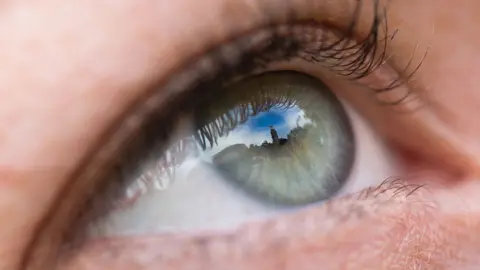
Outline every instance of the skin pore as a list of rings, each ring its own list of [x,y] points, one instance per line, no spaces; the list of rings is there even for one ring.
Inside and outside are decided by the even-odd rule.
[[[388,66],[400,73],[412,57],[418,64],[428,52],[414,78],[396,91],[412,89],[426,106],[412,112],[409,102],[398,106],[411,113],[399,113],[391,107],[377,105],[368,91],[352,91],[352,83],[342,78],[332,78],[327,82],[334,92],[357,110],[390,145],[404,155],[406,172],[421,175],[404,181],[429,187],[413,193],[414,186],[405,187],[399,196],[394,182],[365,191],[370,197],[351,203],[359,197],[334,199],[328,204],[261,222],[248,223],[236,231],[227,233],[213,232],[202,235],[177,234],[128,237],[87,242],[57,264],[54,259],[62,242],[59,232],[67,229],[73,222],[67,213],[78,207],[89,194],[100,171],[115,159],[114,142],[121,144],[124,134],[116,129],[118,123],[130,116],[133,108],[148,107],[144,100],[181,69],[183,64],[208,50],[249,31],[286,21],[288,10],[294,10],[300,20],[316,20],[340,29],[345,28],[357,1],[303,0],[272,0],[82,1],[43,0],[39,1],[8,1],[2,4],[0,19],[0,183],[0,269],[101,269],[138,270],[153,269],[317,269],[320,264],[325,269],[478,269],[480,262],[477,255],[480,250],[480,211],[478,202],[480,167],[480,126],[475,113],[480,105],[478,73],[480,69],[480,36],[476,34],[480,2],[473,0],[387,0],[389,31],[397,30],[395,37],[388,45]],[[322,77],[333,77],[310,65],[291,67]],[[360,21],[356,35],[368,33],[369,20]],[[365,19],[374,1],[364,0]]]

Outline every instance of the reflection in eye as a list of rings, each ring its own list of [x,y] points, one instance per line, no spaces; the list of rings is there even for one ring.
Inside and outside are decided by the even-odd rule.
[[[248,78],[223,88],[220,94],[202,101],[191,113],[183,116],[172,134],[170,147],[139,165],[137,178],[127,191],[120,205],[99,223],[90,227],[91,236],[112,236],[126,234],[140,234],[198,229],[214,229],[231,228],[251,220],[292,211],[303,205],[324,201],[338,195],[358,191],[367,186],[375,185],[392,175],[390,164],[395,164],[368,130],[354,116],[355,143],[350,120],[341,104],[319,80],[300,73],[288,72],[273,72]],[[368,183],[368,179],[374,179],[375,183]],[[364,179],[361,184],[357,179]]]
[[[212,166],[227,181],[232,181],[240,188],[245,190],[259,199],[279,204],[303,204],[327,199],[340,188],[348,175],[353,161],[353,138],[348,120],[340,104],[324,85],[317,80],[301,74],[278,72],[253,77],[227,88],[229,102],[218,105],[205,106],[206,113],[199,114],[202,120],[206,114],[210,120],[206,125],[201,126],[196,136],[203,151],[201,159]],[[205,138],[211,138],[206,143]]]

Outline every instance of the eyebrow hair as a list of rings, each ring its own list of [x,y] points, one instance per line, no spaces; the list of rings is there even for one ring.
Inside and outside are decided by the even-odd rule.
[[[108,180],[118,174],[118,165],[122,163],[121,158],[133,152],[125,150],[125,146],[134,144],[132,136],[138,136],[138,131],[151,116],[160,113],[163,120],[173,117],[163,110],[157,111],[168,102],[183,89],[186,89],[202,80],[202,78],[212,76],[205,70],[200,72],[187,68],[184,72],[172,71],[177,74],[175,81],[170,87],[163,87],[161,92],[157,90],[157,84],[153,85],[151,90],[144,96],[139,96],[118,120],[105,129],[104,135],[100,137],[74,173],[68,178],[72,179],[66,182],[59,193],[48,213],[36,227],[35,234],[25,252],[21,262],[21,269],[33,263],[39,264],[46,263],[57,256],[57,252],[54,247],[73,237],[71,228],[67,228],[74,222],[80,226],[85,223],[79,216],[83,214],[85,206],[93,203],[91,195],[98,190],[104,190],[108,185]],[[274,7],[267,5],[260,9],[265,11],[260,20],[256,21],[254,25],[250,26],[250,30],[296,21],[298,16],[302,20],[315,19],[315,12],[319,12],[325,15],[329,13],[329,7],[340,4],[329,1],[306,1],[294,0],[290,1],[284,0],[284,6],[276,4]],[[239,31],[231,31],[224,39],[233,39],[239,35]],[[225,54],[223,60],[227,66],[231,64],[232,54]],[[203,47],[207,48],[220,45],[216,44],[206,45],[212,40],[205,40]],[[363,3],[363,1],[346,1],[345,4],[352,3]],[[64,215],[70,216],[72,220],[65,221]],[[185,69],[189,64],[183,64],[181,70]],[[41,249],[42,245],[51,247]],[[64,197],[71,198],[65,202]],[[309,9],[307,3],[313,5]],[[173,74],[165,74],[167,78]],[[305,5],[300,9],[301,2]],[[166,137],[165,133],[159,137]],[[375,4],[378,0],[372,0]],[[230,25],[226,21],[224,25]],[[319,6],[325,8],[320,10]],[[169,84],[163,82],[164,86]]]

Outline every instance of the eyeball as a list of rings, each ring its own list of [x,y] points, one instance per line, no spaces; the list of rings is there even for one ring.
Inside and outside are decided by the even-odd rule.
[[[125,194],[123,207],[111,212],[106,219],[92,228],[92,234],[105,236],[110,235],[139,234],[189,230],[231,228],[253,219],[263,218],[318,204],[344,193],[354,192],[373,183],[358,180],[366,175],[380,182],[393,170],[390,156],[375,139],[374,133],[350,110],[345,107],[320,80],[302,73],[282,71],[255,75],[225,86],[214,94],[198,101],[191,114],[184,116],[171,133],[171,142],[166,149],[138,166],[139,176]],[[367,164],[370,158],[377,159],[374,164]]]

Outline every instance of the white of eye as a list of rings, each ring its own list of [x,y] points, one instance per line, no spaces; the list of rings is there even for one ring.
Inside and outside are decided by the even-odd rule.
[[[92,225],[90,232],[92,236],[113,236],[133,234],[148,234],[175,231],[222,229],[230,229],[250,221],[284,213],[293,209],[258,201],[229,183],[211,167],[198,158],[189,157],[174,171],[178,174],[174,184],[166,188],[165,183],[153,182],[149,187],[147,192],[144,182],[137,184],[137,189],[143,192],[133,205],[111,212],[101,223]],[[400,169],[399,162],[391,151],[383,144],[381,139],[357,113],[346,104],[343,104],[351,121],[356,144],[355,159],[349,178],[336,196],[357,192],[367,187],[378,185],[387,178],[398,174]],[[321,138],[321,145],[325,143]]]

